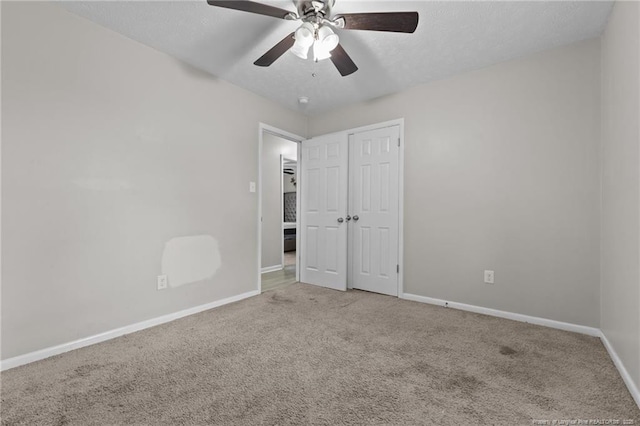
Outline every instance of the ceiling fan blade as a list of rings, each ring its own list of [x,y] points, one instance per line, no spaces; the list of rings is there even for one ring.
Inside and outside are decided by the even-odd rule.
[[[259,14],[284,19],[292,12],[272,6],[246,0],[206,0],[209,5]]]
[[[292,32],[279,42],[262,56],[254,62],[255,65],[264,67],[268,67],[293,46],[295,41],[294,38],[294,33]]]
[[[331,52],[331,60],[338,70],[343,77],[352,74],[359,69],[340,44],[338,44]]]
[[[419,15],[418,12],[384,12],[380,13],[367,13],[343,14],[336,17],[345,19],[344,29],[382,31],[408,33],[412,33],[417,29]]]

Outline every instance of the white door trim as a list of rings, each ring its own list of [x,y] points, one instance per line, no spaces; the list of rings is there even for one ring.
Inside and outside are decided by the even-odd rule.
[[[258,173],[257,192],[258,196],[257,223],[257,254],[256,277],[256,288],[258,292],[262,293],[261,280],[262,269],[261,264],[262,238],[262,168],[263,136],[264,132],[295,142],[300,144],[305,138],[264,123],[260,122],[258,132]],[[297,151],[298,168],[296,174],[296,178],[299,186],[300,179],[299,172],[301,161],[301,151],[299,148]],[[299,249],[296,252],[296,262],[299,266]],[[296,266],[296,280],[299,281],[299,268]],[[299,233],[296,233],[297,237],[297,247],[299,247]],[[300,197],[297,197],[297,208],[299,212],[299,202]],[[299,228],[299,216],[296,222]]]

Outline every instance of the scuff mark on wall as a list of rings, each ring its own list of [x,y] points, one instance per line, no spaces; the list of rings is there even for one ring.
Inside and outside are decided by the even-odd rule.
[[[192,283],[198,282],[213,277],[221,265],[221,258],[218,243],[216,239],[209,235],[201,235],[197,236],[189,236],[173,238],[166,243],[164,249],[162,257],[162,275],[167,275],[169,286],[173,288]]]

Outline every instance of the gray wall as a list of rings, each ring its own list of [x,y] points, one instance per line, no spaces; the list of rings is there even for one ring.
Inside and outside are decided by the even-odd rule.
[[[52,3],[2,3],[2,359],[81,338],[154,317],[257,289],[257,194],[248,192],[249,181],[258,181],[258,125],[261,121],[298,134],[306,133],[306,117],[280,107],[260,97],[192,69],[170,57],[71,14]],[[156,291],[156,275],[169,270],[169,290]]]
[[[640,115],[639,99],[640,95],[640,67],[639,2],[616,2],[602,40],[602,259],[601,328],[616,351],[638,387],[640,387],[640,181],[640,130],[638,122]]]
[[[600,61],[599,40],[592,40],[519,59],[448,79],[419,86],[397,94],[310,117],[309,136],[405,117],[405,175],[404,292],[589,326],[599,327],[599,213]],[[483,284],[483,269],[495,269],[495,285]]]
[[[297,158],[297,143],[281,138],[265,132],[263,136],[263,144],[261,161],[262,169],[262,227],[261,268],[282,265],[282,226],[283,220],[281,203],[282,199],[281,185],[282,181],[281,164],[280,156],[284,155],[288,158]]]

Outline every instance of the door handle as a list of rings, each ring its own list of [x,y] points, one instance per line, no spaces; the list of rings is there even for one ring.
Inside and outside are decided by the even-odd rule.
[[[353,218],[354,221],[358,221],[359,220],[359,216],[358,215],[354,215]]]
[[[343,223],[344,221],[345,220],[341,217],[336,220],[340,223]]]
[[[348,216],[347,214],[346,219],[347,222],[351,220],[351,216],[349,214]]]

